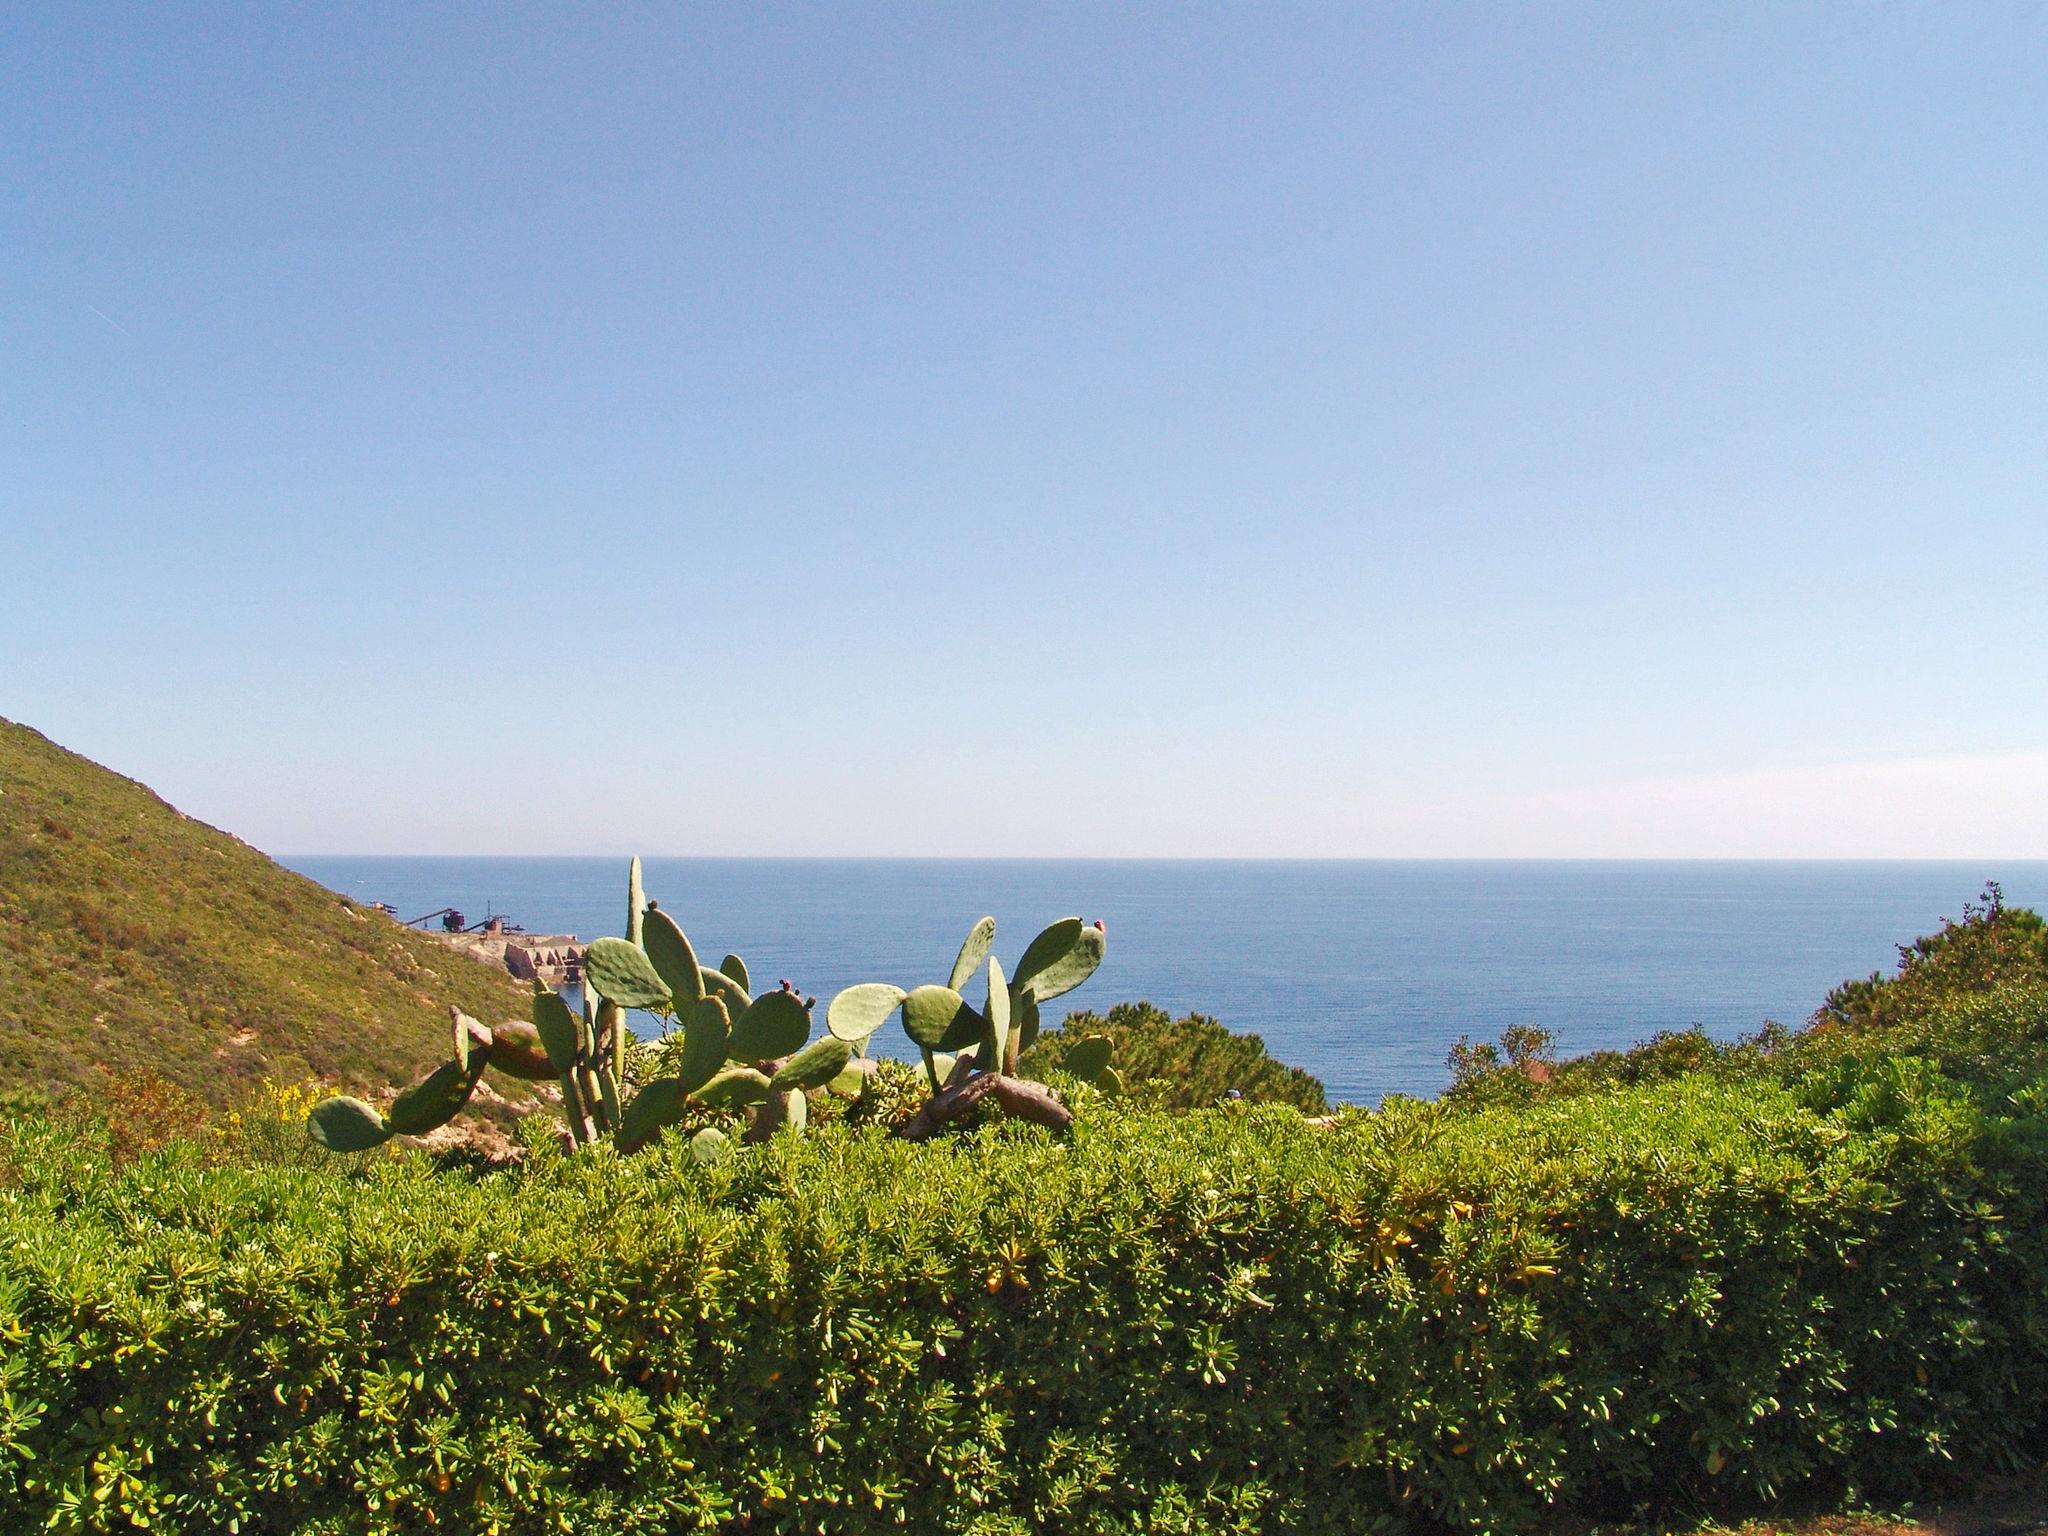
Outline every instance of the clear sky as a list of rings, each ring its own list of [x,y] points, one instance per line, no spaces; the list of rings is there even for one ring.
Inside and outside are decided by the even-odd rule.
[[[1340,5],[97,6],[13,6],[0,42],[0,709],[273,851],[1219,855],[2048,856],[2048,11],[2039,5]]]

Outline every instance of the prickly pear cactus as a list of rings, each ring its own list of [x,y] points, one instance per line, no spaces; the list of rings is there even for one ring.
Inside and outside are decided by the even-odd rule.
[[[926,1094],[922,1107],[898,1126],[898,1133],[918,1140],[975,1111],[985,1099],[1002,1113],[1060,1129],[1072,1124],[1072,1114],[1050,1088],[1016,1076],[1018,1058],[1040,1031],[1040,1003],[1061,996],[1084,983],[1102,963],[1106,942],[1106,925],[1072,916],[1048,926],[1032,940],[1010,976],[991,952],[996,934],[995,919],[986,916],[974,924],[960,947],[946,985],[922,985],[906,992],[889,983],[864,983],[841,992],[828,1007],[828,1028],[835,1037],[864,1040],[892,1014],[900,1013],[906,1034],[919,1051]],[[960,991],[978,974],[984,978],[983,1003],[977,1010]],[[1109,1072],[1106,1039],[1089,1078]]]
[[[467,1104],[486,1068],[496,1062],[495,1034],[451,1006],[450,1013],[455,1055],[421,1081],[398,1093],[385,1113],[353,1096],[333,1096],[316,1105],[307,1118],[308,1136],[315,1144],[337,1152],[359,1152],[377,1146],[398,1135],[421,1136],[447,1124]],[[508,1052],[519,1066],[529,1065],[522,1048]]]
[[[307,1126],[314,1142],[337,1151],[357,1151],[443,1126],[466,1105],[488,1067],[528,1081],[555,1081],[573,1146],[610,1138],[628,1152],[677,1131],[700,1163],[723,1154],[730,1128],[745,1122],[743,1141],[802,1131],[810,1119],[810,1095],[831,1093],[859,1104],[871,1097],[881,1066],[865,1054],[870,1037],[898,1012],[922,1052],[926,1110],[964,1089],[971,1100],[988,1094],[1008,1111],[1052,1123],[1064,1110],[1023,1101],[1044,1091],[1010,1076],[1020,1042],[1036,1031],[1036,1000],[1079,984],[1101,959],[1100,933],[1071,918],[1034,940],[1016,977],[1007,978],[990,952],[996,932],[992,917],[977,922],[960,949],[950,986],[905,990],[882,982],[849,988],[831,1002],[824,1034],[812,1038],[814,999],[785,982],[756,998],[745,961],[729,953],[715,970],[704,966],[684,931],[646,892],[638,858],[629,865],[625,937],[596,938],[583,954],[581,1011],[536,981],[529,1020],[488,1028],[458,1014],[452,1018],[454,1057],[380,1111],[361,1099],[334,1097],[315,1107]],[[632,1009],[659,1017],[664,1038],[651,1047],[633,1046],[627,1020]],[[978,975],[986,979],[986,1002],[978,1011],[958,991]]]

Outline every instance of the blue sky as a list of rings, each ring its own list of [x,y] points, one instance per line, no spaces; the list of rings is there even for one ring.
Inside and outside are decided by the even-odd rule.
[[[0,218],[0,711],[150,783],[179,805],[275,851],[1029,854],[2048,856],[2048,15],[2035,6],[183,7],[18,7],[0,33]]]

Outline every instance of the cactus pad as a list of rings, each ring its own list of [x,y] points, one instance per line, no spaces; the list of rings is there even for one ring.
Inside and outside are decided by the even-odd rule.
[[[514,1077],[530,1081],[546,1081],[556,1076],[556,1069],[548,1056],[535,1026],[521,1021],[507,1021],[491,1029],[489,1063],[491,1067]]]
[[[761,1102],[770,1094],[771,1086],[768,1077],[752,1067],[734,1066],[720,1072],[694,1095],[701,1103],[714,1108],[737,1109]]]
[[[981,1037],[990,1047],[983,1055],[991,1063],[1006,1063],[1011,1024],[1010,994],[998,959],[991,954],[986,960],[986,1005],[984,1013],[985,1023]]]
[[[827,1034],[814,1041],[791,1057],[772,1077],[772,1085],[779,1089],[806,1089],[820,1087],[830,1083],[846,1068],[852,1057],[853,1045],[846,1040]]]
[[[491,1035],[479,1021],[464,1013],[457,1006],[449,1005],[451,1020],[455,1062],[467,1069],[471,1046],[489,1047]]]
[[[907,994],[900,988],[888,983],[864,983],[847,988],[836,995],[828,1006],[827,1026],[830,1035],[858,1046],[871,1037],[904,1002]]]
[[[1113,1042],[1105,1036],[1095,1035],[1078,1040],[1067,1052],[1061,1066],[1073,1076],[1087,1082],[1096,1082],[1109,1065],[1113,1050]]]
[[[911,991],[901,1004],[906,1032],[914,1042],[929,1049],[938,1049],[963,1015],[972,1019],[975,1036],[979,1033],[979,1018],[955,989],[926,984]]]
[[[727,1059],[729,1019],[723,1004],[715,996],[700,999],[693,1009],[687,1022],[682,1052],[677,1074],[685,1093],[695,1093],[714,1077]]]
[[[580,1024],[564,1000],[557,993],[537,988],[532,1004],[532,1021],[545,1054],[557,1075],[572,1073],[577,1065]]]
[[[756,999],[732,1024],[728,1044],[728,1057],[741,1061],[758,1061],[783,1056],[800,1049],[809,1035],[810,1019],[799,998],[789,992],[775,991]]]
[[[991,916],[983,916],[970,930],[958,954],[947,985],[957,992],[980,969],[992,946],[996,933],[996,920]]]
[[[1014,985],[1020,990],[1028,987],[1043,1003],[1081,986],[1101,963],[1106,942],[1103,928],[1084,924],[1079,917],[1071,917],[1049,926],[1033,940],[1018,965]]]
[[[685,1111],[685,1095],[681,1082],[675,1078],[660,1078],[645,1084],[624,1108],[618,1135],[621,1150],[629,1152],[645,1145],[661,1130],[677,1122]]]
[[[1040,1012],[1036,996],[1029,988],[1019,990],[1013,983],[1011,990],[1013,1010],[1012,1025],[1017,1037],[1019,1054],[1031,1048],[1040,1031]]]
[[[864,1095],[871,1080],[872,1063],[850,1061],[827,1086],[829,1092],[840,1097],[856,1099]]]
[[[618,938],[601,938],[592,942],[585,953],[583,963],[584,984],[605,1000],[629,1008],[665,1009],[672,1005],[672,992],[639,945]]]
[[[361,1099],[349,1096],[335,1096],[317,1105],[308,1116],[308,1134],[314,1142],[334,1152],[352,1152],[366,1150],[387,1141],[392,1133],[377,1110]]]
[[[738,1019],[752,1003],[752,997],[745,988],[725,973],[700,966],[699,973],[706,995],[715,996],[722,1002],[730,1019]]]
[[[609,1065],[600,1063],[589,1070],[589,1079],[597,1088],[597,1099],[594,1108],[603,1127],[615,1131],[622,1122],[621,1096],[617,1079]]]
[[[693,948],[675,921],[658,907],[645,912],[640,943],[655,971],[670,990],[672,1008],[677,1016],[687,1020],[699,999],[704,996],[704,984]]]
[[[939,1042],[940,1049],[965,1053],[973,1050],[988,1034],[988,1024],[983,1014],[965,1003]]]
[[[429,1076],[396,1096],[385,1116],[391,1134],[418,1136],[435,1129],[451,1120],[467,1102],[487,1057],[479,1052],[467,1068],[452,1060],[435,1069]]]

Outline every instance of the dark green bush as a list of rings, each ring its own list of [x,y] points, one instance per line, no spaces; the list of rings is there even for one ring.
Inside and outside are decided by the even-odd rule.
[[[1969,999],[2005,989],[2048,987],[2048,923],[2031,910],[2006,906],[1999,885],[1990,883],[1981,895],[1981,905],[1965,904],[1963,920],[1946,920],[1939,931],[1899,947],[1900,963],[1896,974],[1844,982],[1833,990],[1813,1018],[1814,1024],[1868,1031],[1916,1023]]]
[[[1235,1033],[1210,1016],[1192,1013],[1178,1019],[1146,1002],[1113,1005],[1106,1017],[1089,1012],[1071,1013],[1060,1028],[1047,1030],[1020,1060],[1020,1072],[1039,1077],[1062,1068],[1067,1050],[1077,1041],[1092,1035],[1108,1036],[1113,1042],[1112,1062],[1131,1096],[1154,1108],[1189,1109],[1213,1106],[1234,1093],[1246,1100],[1290,1104],[1308,1114],[1323,1114],[1328,1107],[1323,1086],[1312,1074],[1271,1057],[1260,1035]]]
[[[0,1136],[0,1529],[198,1532],[539,1531],[1351,1532],[1406,1528],[1517,1532],[1546,1517],[1734,1504],[1800,1489],[1881,1493],[2021,1459],[2048,1396],[2048,1127],[2039,1083],[1993,1094],[1928,1060],[1840,1057],[1795,1083],[1702,1076],[1473,1111],[1398,1101],[1319,1130],[1277,1105],[1174,1114],[1093,1104],[1067,1142],[1010,1124],[918,1146],[839,1126],[697,1168],[680,1147],[566,1158],[537,1145],[524,1168],[481,1176],[438,1170],[420,1155],[261,1161],[183,1140],[114,1168],[89,1126],[28,1112]]]

